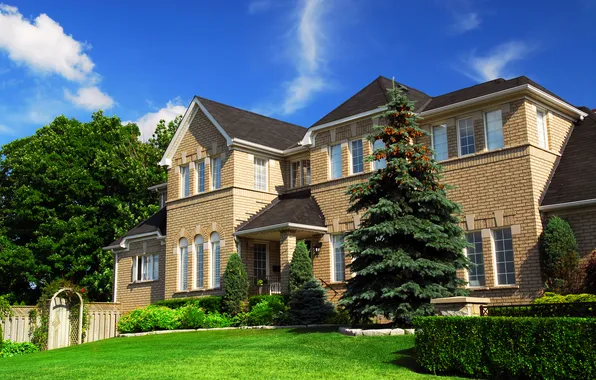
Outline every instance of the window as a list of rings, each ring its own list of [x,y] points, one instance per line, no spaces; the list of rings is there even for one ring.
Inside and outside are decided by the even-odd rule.
[[[164,208],[166,205],[166,194],[165,192],[161,192],[160,195],[160,208]]]
[[[197,192],[201,193],[205,191],[205,161],[203,160],[196,163],[196,170],[197,184],[196,186]]]
[[[301,186],[310,185],[311,177],[310,160],[292,161],[290,168],[290,181],[291,181],[290,185],[292,188]]]
[[[458,131],[459,151],[459,155],[462,156],[471,154],[475,153],[475,142],[473,120],[470,118],[458,120]]]
[[[330,161],[331,175],[331,179],[341,178],[342,174],[342,153],[341,144],[337,144],[330,147]]]
[[[303,160],[301,161],[302,167],[303,185],[310,185],[311,181],[311,173],[310,160]]]
[[[217,232],[213,232],[210,239],[211,241],[211,274],[211,279],[210,284],[212,288],[219,288],[220,286],[221,269],[220,264],[220,237]]]
[[[466,255],[473,264],[468,272],[469,286],[474,287],[485,286],[485,276],[483,256],[481,231],[466,233],[466,238],[471,247],[466,248]]]
[[[352,165],[351,169],[353,174],[361,173],[364,171],[363,152],[363,147],[362,140],[355,140],[350,142],[350,150],[352,161]]]
[[[485,119],[487,135],[487,145],[489,150],[504,148],[503,128],[502,123],[502,117],[501,110],[494,110],[496,111],[485,112]]]
[[[264,280],[267,278],[267,245],[263,243],[255,243],[253,248],[254,258],[254,278]]]
[[[221,185],[221,157],[215,157],[217,158],[212,158],[211,163],[211,186],[212,190],[220,189]]]
[[[333,251],[332,260],[332,282],[340,282],[345,280],[345,256],[343,247],[344,241],[344,235],[333,235],[332,247]]]
[[[377,170],[381,169],[386,168],[386,159],[382,159],[374,161],[374,169]],[[373,145],[373,150],[386,148],[385,147],[385,143],[381,140],[376,140]]]
[[[180,181],[181,197],[186,197],[190,195],[190,173],[189,166],[187,165],[185,166],[180,166]]]
[[[434,126],[432,132],[432,145],[435,152],[435,159],[439,161],[448,159],[448,154],[447,131],[447,125],[441,125],[439,126]]]
[[[179,261],[180,259],[179,272],[179,290],[183,291],[184,290],[188,290],[188,264],[189,260],[188,249],[188,239],[182,238],[179,242],[179,250],[180,254]]]
[[[195,273],[195,288],[204,288],[204,241],[203,237],[199,235],[195,239],[195,266],[196,264]]]
[[[292,188],[297,187],[301,185],[300,178],[300,174],[301,168],[300,161],[296,161],[291,163],[291,186]]]
[[[514,256],[511,231],[510,227],[493,231],[493,240],[495,255],[495,259],[497,278],[497,285],[512,285],[516,284],[515,277]]]
[[[144,255],[140,256],[134,257],[133,266],[133,280],[134,282],[158,280],[159,268],[159,255]]]
[[[254,160],[254,189],[256,190],[267,191],[267,161],[269,160],[263,158],[255,157]]]
[[[547,132],[545,112],[538,109],[537,114],[537,126],[538,138],[539,146],[545,149],[548,149],[548,137]]]

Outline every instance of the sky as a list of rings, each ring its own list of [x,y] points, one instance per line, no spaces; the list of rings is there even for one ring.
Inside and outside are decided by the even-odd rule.
[[[567,0],[562,7],[560,1],[452,0],[324,0],[168,1],[38,1],[0,0],[0,145],[30,135],[60,115],[87,121],[98,108],[127,122],[137,122],[142,132],[142,139],[150,137],[159,119],[169,120],[182,113],[196,95],[308,127],[376,78],[383,75],[434,96],[500,77],[507,78],[525,75],[577,106],[596,108],[596,0]]]

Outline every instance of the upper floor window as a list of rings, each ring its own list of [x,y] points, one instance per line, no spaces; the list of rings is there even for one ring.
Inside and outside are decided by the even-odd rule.
[[[303,185],[310,185],[311,181],[311,171],[310,160],[303,160],[301,161],[302,165]]]
[[[475,147],[474,124],[471,118],[464,119],[458,120],[458,127],[457,125],[459,148],[459,155],[462,156],[475,153]]]
[[[342,174],[342,151],[341,144],[337,144],[330,147],[330,159],[331,179],[341,178]]]
[[[221,157],[215,157],[211,159],[211,186],[212,190],[220,189],[221,185]]]
[[[292,162],[290,168],[290,186],[292,188],[301,186],[310,185],[311,179],[311,175],[310,160],[301,160]]]
[[[137,256],[133,258],[133,281],[137,282],[142,281],[147,281],[158,280],[159,268],[159,255],[145,255]]]
[[[204,240],[202,236],[198,235],[195,239],[195,266],[196,264],[195,273],[195,288],[204,288]]]
[[[500,109],[498,110],[490,111],[485,113],[485,119],[487,139],[487,146],[489,150],[503,148],[504,146],[503,128],[502,121],[502,113]]]
[[[210,284],[212,288],[220,288],[221,268],[220,238],[219,234],[217,232],[213,232],[210,237],[211,243],[211,263],[210,280]]]
[[[447,125],[441,125],[439,126],[434,126],[432,132],[432,146],[435,152],[435,159],[439,161],[448,159],[448,154],[447,131]]]
[[[537,110],[537,124],[538,140],[539,146],[545,149],[548,149],[548,139],[546,121],[546,116],[545,112],[541,110]]]
[[[363,152],[363,147],[362,140],[355,140],[350,142],[350,152],[352,160],[351,170],[352,174],[362,173],[364,171]]]
[[[190,169],[188,165],[184,165],[186,166],[180,166],[180,191],[181,197],[186,197],[190,195]]]
[[[267,161],[269,160],[263,158],[255,157],[254,160],[254,189],[257,190],[267,191]]]
[[[179,258],[180,262],[179,269],[179,290],[183,291],[184,290],[188,290],[188,264],[189,260],[188,249],[188,241],[185,237],[179,240]]]
[[[468,258],[472,263],[472,265],[468,271],[469,286],[474,287],[485,286],[485,274],[483,257],[482,238],[480,231],[466,233],[467,242],[472,246],[466,248],[466,254]]]
[[[516,282],[515,277],[514,254],[513,248],[511,228],[504,228],[504,229],[493,230],[493,240],[495,256],[495,261],[497,277],[497,285],[514,285]]]
[[[206,161],[202,160],[196,163],[196,178],[197,182],[196,187],[196,191],[200,193],[205,191],[205,162]]]
[[[382,159],[374,161],[374,169],[377,170],[381,169],[386,168],[387,164],[386,159]],[[375,140],[374,144],[373,145],[373,150],[386,148],[385,147],[385,145],[383,141],[379,139],[380,140]]]
[[[345,255],[343,246],[344,242],[344,234],[339,234],[337,235],[333,235],[332,244],[332,282],[340,282],[345,280]]]

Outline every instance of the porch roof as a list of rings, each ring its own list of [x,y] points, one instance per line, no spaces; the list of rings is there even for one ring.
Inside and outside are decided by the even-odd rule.
[[[316,201],[311,195],[310,188],[296,192],[282,195],[275,199],[267,206],[237,228],[235,235],[246,235],[252,233],[264,231],[278,230],[287,228],[320,232],[326,232],[326,226],[324,217]]]

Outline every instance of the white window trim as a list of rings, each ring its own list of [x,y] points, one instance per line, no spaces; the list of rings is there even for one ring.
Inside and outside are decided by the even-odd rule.
[[[504,127],[503,116],[503,112],[501,108],[500,107],[496,107],[494,108],[486,109],[482,111],[483,122],[484,126],[484,134],[485,138],[484,151],[492,151],[505,148]],[[500,148],[490,149],[488,145],[488,128],[487,113],[491,112],[495,112],[493,111],[500,111],[501,113],[501,130],[503,137],[503,147]]]
[[[456,120],[457,143],[458,155],[458,157],[464,157],[471,156],[478,153],[476,150],[476,138],[475,133],[473,134],[474,140],[474,153],[465,154],[462,154],[462,149],[460,135],[460,127],[459,122],[464,120],[468,120],[468,119],[472,121],[472,127],[474,130],[474,120],[472,116],[467,116],[469,117],[463,117]],[[485,140],[486,138],[486,127],[485,129]]]
[[[263,191],[268,192],[269,186],[269,159],[261,156],[254,156],[253,161],[253,189],[259,191]],[[257,164],[256,166],[257,159],[266,161],[265,162],[265,189],[257,189],[256,186],[255,175],[254,171],[255,171]]]
[[[536,130],[538,134],[538,145],[543,149],[549,150],[550,148],[549,140],[548,115],[548,110],[544,108],[536,106],[536,125],[537,129]],[[538,128],[538,112],[542,112],[543,114],[543,119],[545,139],[545,146],[540,146],[540,134]]]
[[[196,249],[196,241],[199,236],[201,236],[203,243],[202,242],[203,248],[203,277],[205,274],[205,241],[202,235],[196,235],[193,241],[192,248],[192,253],[194,261],[193,264],[193,272],[192,276],[193,280],[192,289],[205,289],[204,280],[204,276],[202,286],[196,287],[198,274],[197,268],[198,264],[198,252]]]
[[[209,289],[217,289],[221,288],[221,256],[222,258],[221,251],[221,235],[217,232],[219,240],[218,239],[220,254],[220,277],[219,281],[220,281],[219,287],[215,287],[215,279],[216,281],[214,269],[215,259],[215,251],[213,248],[212,232],[209,237]]]
[[[187,283],[187,289],[182,289],[183,276],[182,273],[183,272],[182,268],[183,264],[182,259],[182,248],[179,241],[183,239],[179,239],[178,242],[178,255],[177,259],[178,263],[178,285],[177,287],[179,292],[183,292],[188,291],[191,287],[192,286],[188,286],[188,278],[186,279]],[[189,244],[190,244],[186,238],[183,238],[187,240],[187,258],[190,257],[188,252]],[[186,265],[188,266],[188,258],[187,261]],[[188,272],[188,267],[187,270]]]
[[[505,288],[518,287],[517,275],[518,273],[515,267],[515,260],[514,261],[514,266],[515,284],[499,284],[498,276],[499,274],[497,268],[496,246],[495,243],[495,235],[494,237],[495,230],[499,230],[508,228],[512,228],[510,227],[501,227],[494,229],[490,229],[491,247],[491,253],[493,265],[494,277],[493,275],[494,280],[494,284],[493,284],[495,288]],[[515,258],[515,247],[513,247],[513,254],[514,260]],[[513,234],[512,236],[512,247],[513,245]]]
[[[210,165],[209,171],[210,169],[210,188],[212,191],[221,189],[222,165],[221,155],[217,155],[219,156],[214,156],[210,158]],[[215,179],[214,170],[215,166],[214,163],[218,158],[219,160],[219,171],[220,183],[220,187],[218,188],[215,187]]]
[[[469,270],[464,270],[466,283],[466,288],[473,290],[478,289],[487,289],[488,287],[486,280],[487,280],[486,265],[486,263],[484,259],[485,254],[484,249],[484,244],[482,254],[484,266],[484,271],[485,285],[471,286],[469,280]],[[481,237],[481,241],[483,245],[484,243],[481,230],[473,230],[471,231],[465,231],[465,234],[471,233],[475,233],[479,232]],[[464,254],[468,257],[468,247],[464,248]]]
[[[352,175],[356,175],[361,174],[365,172],[364,149],[364,141],[361,139],[354,139],[348,141],[348,154],[349,170],[349,174]],[[352,143],[357,141],[361,141],[362,151],[362,167],[363,167],[362,171],[358,172],[354,172],[353,153],[353,148]]]
[[[436,160],[439,161],[445,161],[449,159],[449,147],[448,143],[449,141],[447,128],[448,128],[447,124],[443,123],[435,126],[430,126],[431,141],[431,145],[432,149],[436,152],[435,145],[435,135],[434,133],[435,127],[444,127],[445,129],[447,140],[447,158],[443,160]],[[459,152],[459,129],[456,122],[456,128],[458,135],[458,154]]]
[[[156,253],[147,253],[149,254],[144,254],[133,256],[133,278],[132,283],[143,283],[159,281],[159,258],[160,254]],[[155,261],[157,257],[158,269],[157,277],[148,280],[138,279],[138,269],[139,261],[140,259],[142,264],[142,257],[147,257],[152,256],[152,265],[155,265]],[[152,269],[152,275],[153,273],[153,267]],[[142,268],[141,271],[142,274]]]
[[[333,180],[343,178],[343,150],[342,143],[335,143],[337,144],[330,145],[328,148],[328,170],[329,174],[328,179]],[[332,147],[336,147],[334,146],[339,146],[340,152],[340,162],[341,172],[339,177],[333,177],[333,173],[332,154]]]
[[[254,251],[254,244],[264,244],[266,248],[266,277],[270,277],[270,255],[269,242],[267,241],[266,241],[257,240],[253,241],[253,253],[252,251],[253,257],[253,268],[254,266],[254,262],[255,258]]]
[[[333,234],[330,236],[330,240],[331,256],[330,254],[331,260],[331,283],[344,283],[346,280],[345,269],[346,271],[345,262],[345,248],[344,251],[344,280],[337,280],[335,273],[335,240],[334,242],[335,236],[343,236],[345,243],[345,234],[343,233],[336,233],[338,234]]]
[[[302,167],[302,160],[296,160],[290,162],[290,188],[295,188],[301,186],[302,186],[302,184],[296,185],[295,180],[294,182],[295,175],[294,168],[293,168],[295,163],[298,163],[298,169],[299,173],[301,173]],[[299,176],[299,182],[302,182],[301,176]]]
[[[200,188],[199,166],[202,162],[203,166],[203,176],[205,181],[207,178],[206,173],[207,167],[206,160],[204,159],[200,159],[194,164],[195,172],[195,194],[199,194],[203,193],[207,191],[206,188],[205,183],[203,183],[203,187],[204,189],[201,193]]]
[[[179,183],[180,189],[180,193],[179,191],[180,198],[184,198],[190,196],[192,192],[190,186],[191,175],[190,170],[190,164],[186,164],[184,165],[180,165],[179,168],[179,175],[180,179]],[[184,178],[185,178],[182,174],[183,168],[186,168],[188,171],[188,179],[189,183],[188,184],[189,189],[189,193],[187,196],[184,191],[186,186],[184,186],[185,182]]]

